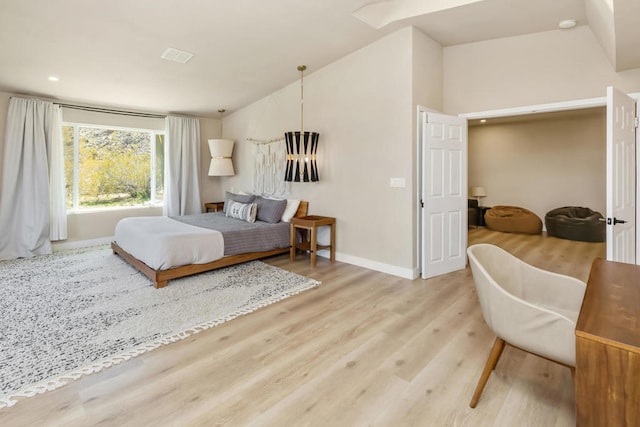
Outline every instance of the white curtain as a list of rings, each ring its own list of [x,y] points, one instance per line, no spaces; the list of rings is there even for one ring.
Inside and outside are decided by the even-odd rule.
[[[168,116],[166,120],[165,165],[165,191],[163,212],[164,216],[178,216],[199,213],[203,212],[200,198],[199,182],[200,156],[200,135],[199,120],[195,118]]]
[[[52,103],[34,99],[26,99],[13,97],[10,101],[7,116],[0,197],[0,259],[11,259],[52,253],[51,240],[66,239],[66,217],[64,197],[64,176],[63,151],[61,133],[60,108]]]
[[[49,175],[49,182],[50,196],[49,200],[50,212],[50,224],[49,237],[51,241],[63,240],[67,239],[66,193],[66,187],[64,167],[64,148],[62,134],[62,109],[57,105],[53,105],[52,117],[49,132],[51,136],[51,143],[47,143],[49,166],[50,170]]]

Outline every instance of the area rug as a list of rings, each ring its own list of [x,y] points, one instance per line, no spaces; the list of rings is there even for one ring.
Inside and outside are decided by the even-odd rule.
[[[60,387],[70,381],[101,370],[169,343],[174,342],[318,285],[317,281],[256,261],[241,264],[184,278],[171,280],[166,288],[155,289],[150,280],[114,254],[107,246],[68,251],[41,257],[0,262],[0,408],[14,405],[17,397],[28,397]]]

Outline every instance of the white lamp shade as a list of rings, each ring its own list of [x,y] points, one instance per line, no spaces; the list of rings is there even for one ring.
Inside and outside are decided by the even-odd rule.
[[[475,197],[486,197],[486,191],[485,187],[481,186],[476,186],[478,187],[472,187],[470,190],[470,196]]]
[[[235,175],[232,160],[232,155],[234,144],[234,140],[220,139],[209,139],[208,143],[211,155],[211,161],[208,176],[231,176]]]

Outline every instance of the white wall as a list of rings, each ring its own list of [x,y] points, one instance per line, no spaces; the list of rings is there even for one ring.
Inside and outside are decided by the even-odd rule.
[[[221,138],[220,131],[220,120],[212,118],[200,118],[200,134],[201,140],[200,159],[200,192],[202,203],[218,201],[218,195],[226,177],[209,177],[208,173],[211,157],[207,140]]]
[[[558,30],[528,35],[504,38],[444,48],[444,111],[451,114],[483,111],[518,106],[524,106],[605,96],[607,86],[613,85],[625,92],[640,92],[640,69],[616,73],[599,43],[588,27],[583,26],[568,30]]]
[[[473,126],[469,128],[469,186],[485,186],[488,195],[482,199],[481,204],[486,206],[513,205],[526,208],[537,214],[544,223],[545,213],[556,208],[566,206],[585,206],[605,214],[606,152],[606,112],[604,108],[579,111],[577,115],[557,114],[548,118],[513,122]]]
[[[310,201],[310,214],[334,216],[337,220],[337,259],[400,275],[413,277],[414,263],[414,145],[415,107],[414,103],[413,72],[414,42],[424,46],[429,44],[411,28],[404,28],[319,70],[308,70],[304,77],[305,129],[320,132],[318,156],[320,183],[289,183],[290,195]],[[298,129],[300,118],[299,102],[300,85],[298,81],[257,102],[224,117],[224,134],[237,140],[234,158],[237,175],[226,179],[218,197],[222,199],[223,189],[253,191],[253,144],[246,138],[267,139],[281,137],[285,131]],[[427,104],[439,106],[441,102],[441,85],[424,85],[419,97]],[[390,177],[406,178],[407,188],[389,188]],[[431,44],[429,48],[436,52],[441,52]],[[430,53],[420,50],[422,58]],[[437,99],[429,103],[432,95]]]
[[[413,44],[412,80],[413,88],[413,101],[414,105],[418,105],[442,112],[443,104],[444,91],[443,84],[443,50],[442,46],[414,27],[412,30]]]

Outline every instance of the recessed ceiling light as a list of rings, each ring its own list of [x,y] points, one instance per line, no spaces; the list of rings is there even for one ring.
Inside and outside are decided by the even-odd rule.
[[[575,27],[577,23],[575,19],[567,19],[559,22],[558,27],[561,29],[567,29]]]
[[[59,81],[59,78],[55,76],[49,76],[48,79],[49,80],[53,82],[55,82]]]
[[[486,123],[487,120],[486,119],[482,119],[481,118],[480,123]]]

